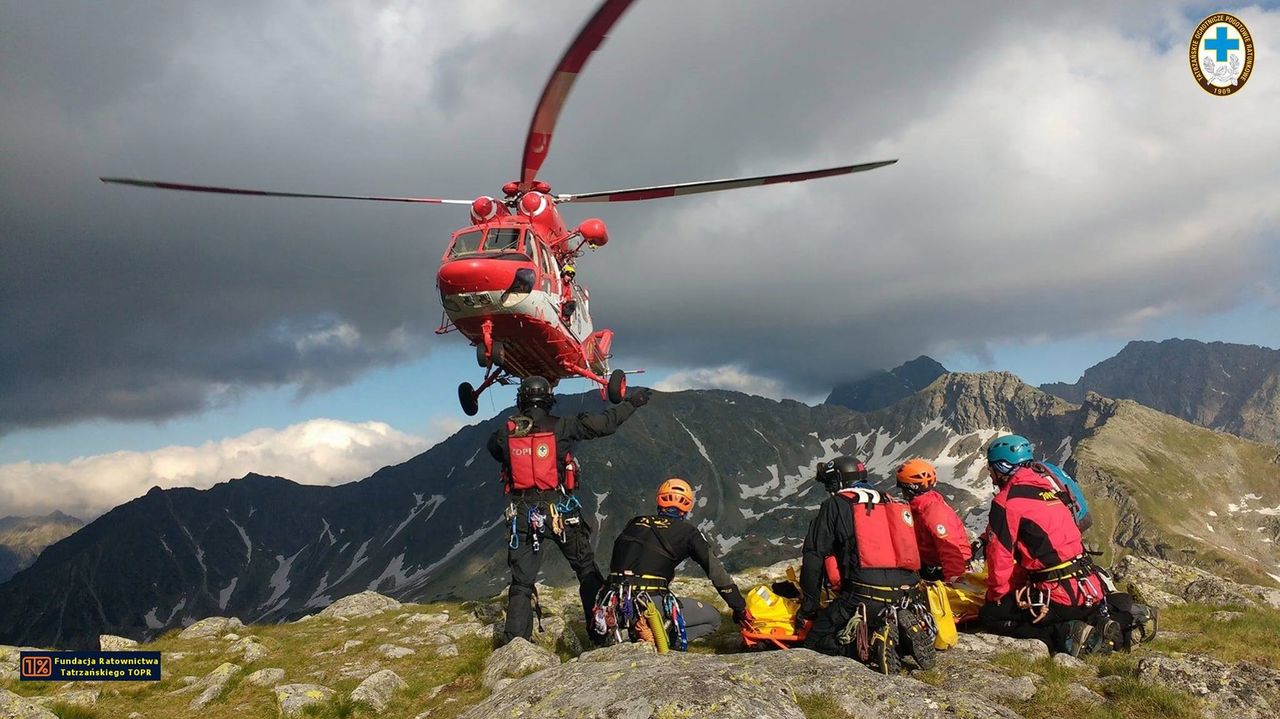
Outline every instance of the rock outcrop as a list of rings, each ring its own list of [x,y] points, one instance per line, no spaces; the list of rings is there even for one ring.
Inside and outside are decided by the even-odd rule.
[[[345,618],[349,619],[372,616],[379,613],[402,607],[401,602],[373,591],[365,591],[356,594],[344,597],[331,604],[319,613],[320,616]]]
[[[588,652],[576,661],[555,665],[503,686],[488,699],[461,715],[465,719],[571,716],[583,719],[647,719],[651,717],[716,717],[720,719],[806,719],[796,697],[821,697],[856,717],[905,717],[936,719],[947,717],[982,717],[1016,719],[1016,713],[985,698],[969,693],[947,691],[904,676],[882,676],[853,661],[797,650],[730,655],[657,654],[631,644],[613,648]]]
[[[1234,666],[1203,656],[1187,654],[1173,656],[1157,654],[1140,659],[1138,663],[1138,677],[1143,682],[1176,688],[1201,698],[1204,703],[1206,719],[1273,719],[1280,710],[1280,673],[1248,662],[1242,662]]]

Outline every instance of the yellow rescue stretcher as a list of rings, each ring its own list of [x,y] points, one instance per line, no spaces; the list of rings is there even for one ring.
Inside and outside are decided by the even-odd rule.
[[[752,617],[751,626],[740,629],[745,645],[749,648],[791,648],[802,644],[813,622],[809,622],[797,632],[794,625],[794,619],[800,605],[799,583],[794,568],[787,568],[787,580],[756,586],[745,595],[746,606]],[[952,584],[946,584],[940,581],[926,583],[930,611],[937,629],[935,648],[941,651],[953,647],[958,641],[957,626],[975,620],[984,601],[986,589],[986,571],[968,573],[960,580]],[[821,603],[824,607],[832,596],[824,589]]]

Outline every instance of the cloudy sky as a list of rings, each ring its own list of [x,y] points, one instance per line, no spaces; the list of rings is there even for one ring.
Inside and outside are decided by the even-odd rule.
[[[598,325],[616,329],[615,364],[648,368],[655,387],[722,386],[773,396],[820,399],[838,379],[928,353],[954,369],[1012,369],[1030,381],[1071,380],[1133,338],[1187,337],[1280,345],[1280,9],[1152,3],[901,4],[759,0],[641,1],[625,16],[574,88],[542,175],[559,192],[578,192],[900,158],[900,164],[866,174],[780,187],[626,205],[566,207],[568,220],[602,214],[614,241],[579,264]],[[584,0],[436,2],[21,2],[0,1],[0,515],[62,508],[91,515],[156,485],[208,485],[254,468],[312,482],[346,481],[407,458],[463,423],[452,388],[477,372],[462,339],[432,335],[441,315],[432,280],[449,232],[467,221],[461,208],[188,195],[106,186],[95,178],[110,175],[300,191],[476,197],[514,178],[530,112],[550,69],[594,4]],[[1245,90],[1225,99],[1208,95],[1192,79],[1185,57],[1192,30],[1204,15],[1225,8],[1245,20],[1257,43],[1257,64]],[[499,410],[511,397],[499,393],[483,410]]]

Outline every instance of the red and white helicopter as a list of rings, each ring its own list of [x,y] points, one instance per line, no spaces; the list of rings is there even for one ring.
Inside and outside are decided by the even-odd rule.
[[[123,178],[100,178],[103,182],[161,189],[237,195],[361,200],[385,202],[470,205],[472,224],[454,232],[439,266],[437,282],[445,317],[437,334],[459,331],[476,347],[478,363],[487,370],[478,388],[464,382],[458,388],[459,401],[466,415],[476,415],[479,396],[490,386],[533,375],[545,376],[553,385],[568,377],[583,377],[598,384],[611,403],[621,402],[626,392],[626,372],[609,368],[613,331],[593,328],[587,288],[566,279],[563,270],[587,248],[595,249],[609,242],[604,221],[590,217],[571,230],[562,219],[557,206],[564,203],[627,202],[821,178],[870,170],[896,163],[896,159],[784,174],[694,182],[590,193],[556,194],[537,175],[547,155],[557,119],[576,78],[609,30],[635,0],[605,0],[571,43],[542,91],[526,136],[519,179],[502,186],[502,198],[483,196],[470,200],[411,197],[343,195],[283,192],[196,185]]]

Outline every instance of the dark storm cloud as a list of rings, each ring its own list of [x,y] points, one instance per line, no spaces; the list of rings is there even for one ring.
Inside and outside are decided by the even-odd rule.
[[[597,212],[609,221],[614,243],[581,263],[598,325],[617,329],[619,364],[739,365],[810,393],[855,370],[947,348],[1123,328],[1164,313],[1218,310],[1239,300],[1239,287],[1275,280],[1277,161],[1277,75],[1260,73],[1227,105],[1198,91],[1179,59],[1187,17],[1158,5],[1106,9],[1042,6],[891,9],[836,3],[638,2],[593,59],[568,102],[543,176],[560,192],[585,191],[901,157],[900,165],[863,175],[783,188],[624,206],[567,208],[571,221]],[[198,410],[255,388],[293,384],[307,391],[345,383],[372,367],[420,356],[442,341],[430,334],[440,316],[432,276],[448,232],[466,221],[463,209],[185,195],[103,186],[95,178],[104,174],[291,190],[474,197],[513,178],[531,108],[558,54],[593,6],[588,2],[293,4],[8,3],[0,27],[0,218],[0,431],[91,417],[160,418]],[[1244,13],[1260,44],[1280,36],[1274,15]],[[1186,162],[1212,154],[1222,162],[1193,177]]]

